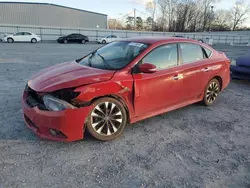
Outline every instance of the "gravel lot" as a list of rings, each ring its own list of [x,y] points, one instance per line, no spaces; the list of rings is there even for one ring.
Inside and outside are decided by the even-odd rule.
[[[85,140],[72,143],[63,143],[41,140],[34,135],[25,125],[22,118],[21,103],[21,97],[24,86],[32,74],[45,67],[78,58],[100,46],[96,44],[70,44],[66,45],[60,44],[6,44],[0,43],[0,184],[0,188],[41,188],[96,187],[123,187],[127,188],[142,187],[152,187],[219,188],[223,187],[238,188],[250,188],[250,86],[249,82],[233,81],[220,96],[216,104],[210,107],[206,107],[196,104],[152,118],[148,119],[127,127],[123,136],[116,140],[109,142],[99,142],[88,136]],[[219,45],[214,47],[226,53],[231,58],[246,54],[250,48],[244,47],[234,47]]]

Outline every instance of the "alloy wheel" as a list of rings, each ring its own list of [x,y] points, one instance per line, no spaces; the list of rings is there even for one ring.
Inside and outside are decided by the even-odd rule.
[[[110,136],[116,133],[122,125],[123,121],[123,117],[121,109],[115,104],[112,102],[105,102],[97,105],[96,106],[93,110],[91,114],[91,125],[96,133],[103,136]]]
[[[211,82],[208,87],[207,90],[206,94],[206,98],[208,102],[209,103],[213,103],[216,99],[220,91],[220,87],[217,82]]]

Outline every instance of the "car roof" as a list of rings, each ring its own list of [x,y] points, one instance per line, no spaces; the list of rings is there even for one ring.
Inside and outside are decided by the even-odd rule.
[[[30,33],[33,34],[31,32],[25,31],[20,31],[15,33]]]
[[[151,36],[153,37],[141,37],[129,38],[122,40],[125,41],[135,42],[142,43],[151,44],[169,42],[190,42],[194,43],[193,42],[197,43],[197,41],[189,39],[177,37],[155,37]]]

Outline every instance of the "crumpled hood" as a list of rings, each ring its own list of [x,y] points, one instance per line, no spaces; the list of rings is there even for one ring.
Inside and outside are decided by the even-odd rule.
[[[115,71],[97,69],[85,66],[83,66],[79,64],[74,61],[74,62],[60,64],[47,68],[33,76],[31,80],[28,83],[29,87],[30,87],[34,90],[40,92],[51,92],[62,89],[66,88],[70,88],[104,81],[110,80],[115,72]]]

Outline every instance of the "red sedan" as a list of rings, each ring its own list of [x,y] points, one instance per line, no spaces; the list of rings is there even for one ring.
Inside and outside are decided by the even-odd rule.
[[[131,123],[195,103],[201,101],[206,105],[210,105],[214,103],[220,92],[230,83],[230,62],[224,53],[215,50],[203,43],[191,40],[180,38],[155,38],[140,38],[128,39],[111,43],[100,48],[82,58],[72,62],[60,64],[50,67],[33,76],[26,86],[23,96],[22,105],[26,124],[39,136],[43,138],[59,141],[75,141],[83,138],[86,130],[97,139],[102,140],[111,140],[116,138],[121,135],[126,125]]]

